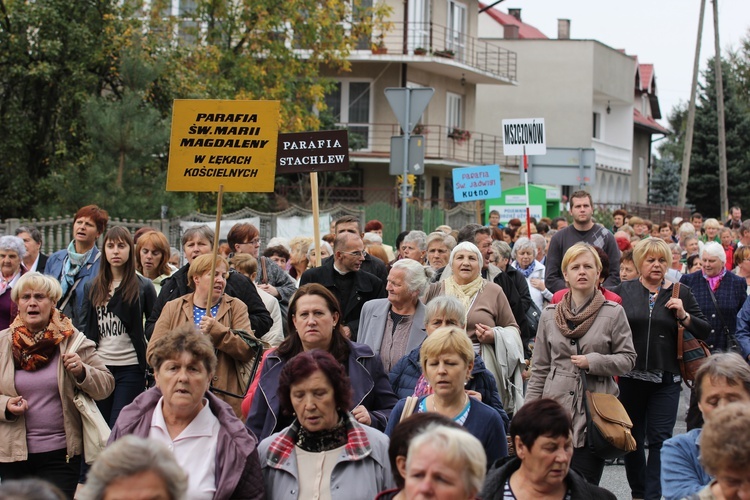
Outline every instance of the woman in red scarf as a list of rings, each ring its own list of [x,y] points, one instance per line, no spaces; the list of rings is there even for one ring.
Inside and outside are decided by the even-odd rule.
[[[81,417],[73,402],[75,390],[83,391],[95,399],[105,398],[113,391],[114,378],[97,355],[93,341],[84,339],[76,350],[70,351],[77,337],[82,335],[67,317],[54,307],[62,294],[61,286],[54,278],[34,272],[22,276],[13,288],[11,297],[18,307],[18,315],[8,328],[0,332],[0,406],[4,411],[0,412],[0,477],[4,481],[29,477],[41,477],[59,487],[69,498],[73,498],[78,480],[83,450]]]

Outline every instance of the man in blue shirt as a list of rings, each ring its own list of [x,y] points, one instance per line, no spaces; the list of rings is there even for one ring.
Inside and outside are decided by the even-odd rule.
[[[719,353],[711,356],[707,359],[696,374],[695,387],[699,407],[706,421],[710,420],[713,411],[733,402],[743,402],[750,403],[750,366],[736,353]],[[689,496],[703,489],[712,479],[704,469],[700,461],[700,449],[699,445],[701,429],[698,428],[664,441],[661,453],[661,475],[662,491],[666,500],[678,500]]]

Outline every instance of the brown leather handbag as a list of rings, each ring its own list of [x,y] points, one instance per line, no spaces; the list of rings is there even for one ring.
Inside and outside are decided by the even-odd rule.
[[[684,326],[678,320],[677,356],[682,378],[686,385],[691,388],[694,386],[695,375],[700,367],[711,354],[707,345],[701,340],[694,337],[690,332],[685,330]],[[674,283],[672,290],[672,298],[679,298],[680,283]]]
[[[587,386],[586,375],[582,370],[580,374],[584,392],[584,408],[587,420],[587,444],[591,451],[600,458],[607,459],[621,458],[628,453],[636,450],[636,443],[631,431],[633,424],[626,411],[618,398],[611,394],[590,392]],[[576,341],[577,352],[581,356],[581,350],[578,341]]]

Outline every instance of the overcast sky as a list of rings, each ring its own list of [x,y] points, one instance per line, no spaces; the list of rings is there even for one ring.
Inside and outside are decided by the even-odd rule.
[[[557,38],[557,18],[571,19],[571,39],[593,39],[617,49],[624,49],[628,55],[637,55],[640,63],[654,63],[662,117],[661,123],[667,125],[666,119],[671,109],[681,101],[685,102],[689,100],[700,4],[699,0],[505,0],[496,7],[506,12],[508,8],[521,8],[522,20],[538,29],[550,38]],[[738,48],[742,39],[747,37],[750,26],[750,0],[718,0],[720,43],[724,52],[731,47]],[[714,55],[712,0],[707,0],[701,51],[701,71],[706,68],[707,59]]]

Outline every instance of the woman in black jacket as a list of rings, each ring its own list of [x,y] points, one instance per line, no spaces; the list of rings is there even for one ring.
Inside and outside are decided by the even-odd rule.
[[[640,270],[640,279],[623,282],[611,290],[619,295],[633,334],[633,340],[637,355],[635,369],[619,378],[621,401],[633,423],[632,432],[637,444],[637,450],[625,456],[626,472],[633,498],[661,499],[660,468],[660,453],[663,442],[671,437],[676,420],[681,388],[680,370],[677,358],[678,321],[697,338],[704,339],[710,334],[710,327],[689,287],[682,285],[679,290],[679,297],[672,297],[673,283],[665,279],[666,272],[671,266],[672,252],[662,239],[648,238],[636,244],[633,254],[634,265]],[[648,442],[648,463],[646,459],[644,445],[646,438]]]
[[[106,233],[104,241],[104,254],[98,274],[85,288],[85,296],[80,316],[84,320],[81,329],[87,337],[96,343],[98,354],[115,377],[115,389],[109,397],[96,403],[105,418],[112,428],[122,408],[130,403],[145,389],[146,351],[146,341],[143,328],[144,319],[149,317],[156,299],[155,288],[149,279],[136,275],[136,262],[132,237],[126,227],[114,226]]]

